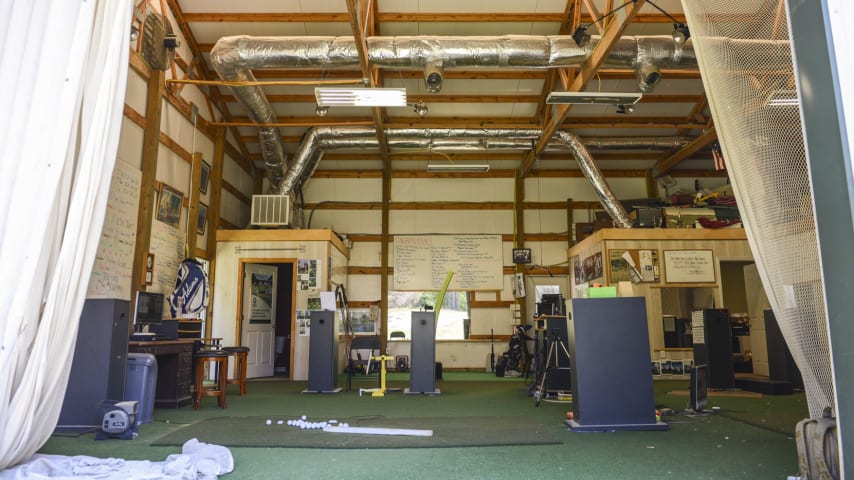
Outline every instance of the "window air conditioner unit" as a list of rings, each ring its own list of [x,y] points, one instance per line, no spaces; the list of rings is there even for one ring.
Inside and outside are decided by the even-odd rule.
[[[251,216],[250,224],[254,226],[268,227],[287,226],[291,225],[292,213],[291,197],[288,195],[252,195]]]

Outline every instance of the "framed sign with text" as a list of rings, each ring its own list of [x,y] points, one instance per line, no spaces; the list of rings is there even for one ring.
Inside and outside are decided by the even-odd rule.
[[[714,258],[712,250],[664,250],[665,283],[714,283],[716,279],[715,271]]]

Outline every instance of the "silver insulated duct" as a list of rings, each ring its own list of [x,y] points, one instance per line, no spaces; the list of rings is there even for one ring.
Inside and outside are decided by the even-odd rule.
[[[480,67],[552,68],[583,64],[590,56],[599,39],[595,37],[582,48],[569,36],[535,36],[511,35],[491,37],[368,37],[367,42],[369,62],[379,67],[397,69],[422,69],[429,65],[441,64],[441,68]],[[314,68],[359,67],[358,52],[353,37],[261,37],[235,36],[221,38],[211,50],[211,61],[219,76],[226,81],[255,81],[252,69],[275,68]],[[271,184],[271,194],[287,194],[314,170],[322,149],[312,145],[323,137],[326,142],[345,142],[345,135],[356,135],[359,142],[370,142],[362,130],[332,129],[321,136],[321,130],[310,131],[290,169],[286,163],[283,144],[277,128],[259,127],[261,150]],[[605,65],[636,68],[697,68],[697,61],[690,41],[679,49],[670,36],[652,36],[642,37],[624,36],[616,42],[605,61]],[[250,118],[257,123],[274,123],[277,117],[259,85],[230,86],[237,100],[249,111]],[[600,193],[599,188],[608,188],[603,182],[593,184],[601,198],[614,197],[610,191]],[[409,138],[432,141],[429,133],[423,133]],[[439,136],[439,131],[429,130]]]
[[[532,129],[388,129],[386,133],[388,146],[392,148],[428,150],[432,148],[452,149],[470,149],[482,151],[504,149],[533,148],[533,143],[543,132]],[[375,148],[379,146],[374,127],[316,127],[307,132],[294,156],[293,164],[284,179],[282,186],[287,193],[301,186],[311,175],[324,151],[342,148]],[[610,189],[581,139],[573,134],[561,131],[555,134],[551,149],[569,150],[598,195],[603,206],[619,228],[631,228],[631,221],[627,213]],[[601,146],[604,141],[595,143]],[[629,142],[632,147],[638,146]]]
[[[603,206],[618,228],[631,228],[632,224],[628,214],[609,188],[603,176],[579,137],[571,133],[559,131],[555,133],[555,137],[565,144],[573,154],[582,171],[598,195]]]

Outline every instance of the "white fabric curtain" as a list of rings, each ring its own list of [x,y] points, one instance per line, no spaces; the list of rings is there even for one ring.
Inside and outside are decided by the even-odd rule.
[[[0,196],[0,394],[0,470],[20,462],[34,454],[50,436],[57,422],[68,379],[78,324],[103,222],[112,169],[116,158],[126,84],[132,0],[7,0],[0,2]]]

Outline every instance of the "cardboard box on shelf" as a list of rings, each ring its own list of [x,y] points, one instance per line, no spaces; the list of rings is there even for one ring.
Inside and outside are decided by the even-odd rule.
[[[695,224],[698,218],[704,217],[712,220],[716,219],[715,210],[708,208],[664,208],[664,222],[667,228],[695,228]]]

